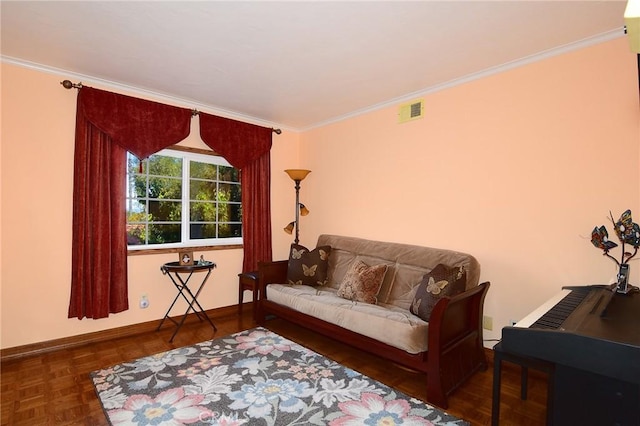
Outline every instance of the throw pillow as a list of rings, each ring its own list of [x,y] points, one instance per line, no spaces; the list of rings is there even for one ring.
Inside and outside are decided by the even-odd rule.
[[[327,280],[328,259],[331,250],[331,246],[322,246],[310,251],[305,247],[297,244],[292,244],[288,263],[287,278],[289,284],[296,285],[304,285],[315,286],[324,285]]]
[[[356,260],[350,266],[338,290],[337,295],[345,299],[363,302],[376,305],[378,292],[379,292],[388,266],[384,264],[372,266],[369,266],[360,260]]]
[[[423,279],[418,287],[412,303],[410,307],[410,311],[428,323],[432,311],[438,301],[445,296],[453,296],[464,291],[466,286],[466,272],[463,267],[452,267],[442,264],[438,264],[433,270],[424,275]]]

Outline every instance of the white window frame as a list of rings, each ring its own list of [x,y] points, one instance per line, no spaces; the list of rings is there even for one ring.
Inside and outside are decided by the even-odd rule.
[[[199,239],[190,239],[190,224],[191,224],[189,211],[191,199],[190,192],[190,169],[191,161],[233,167],[227,160],[220,156],[209,154],[202,154],[190,151],[176,150],[168,148],[160,151],[154,154],[178,158],[182,158],[182,181],[181,242],[177,243],[153,244],[128,245],[128,251],[163,249],[175,249],[208,246],[242,245],[243,241],[242,237]],[[127,172],[127,189],[126,194],[128,191],[128,169]]]

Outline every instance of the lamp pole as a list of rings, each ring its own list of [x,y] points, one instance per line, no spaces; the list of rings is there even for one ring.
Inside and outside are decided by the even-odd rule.
[[[299,234],[300,204],[299,200],[300,182],[312,171],[301,169],[289,169],[284,170],[295,183],[296,198],[295,209],[295,238],[294,243],[297,244],[299,243]],[[289,226],[285,230],[290,233],[288,230]]]
[[[299,204],[299,196],[300,184],[301,180],[297,179],[295,181],[294,179],[295,185],[296,196],[295,213],[295,236],[294,243],[297,245],[299,242],[299,215],[300,211]]]

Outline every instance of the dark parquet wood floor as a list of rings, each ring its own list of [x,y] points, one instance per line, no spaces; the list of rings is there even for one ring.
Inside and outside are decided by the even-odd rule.
[[[171,344],[167,341],[174,330],[167,326],[161,331],[74,348],[2,363],[0,388],[1,396],[1,425],[108,425],[89,377],[89,372],[122,362],[211,339],[254,327],[250,309],[245,308],[242,316],[213,317],[218,330],[215,334],[207,324],[196,321],[186,323]],[[275,332],[412,396],[426,400],[424,377],[376,357],[336,342],[298,326],[275,318],[267,323],[267,327]],[[501,425],[543,425],[546,411],[546,375],[536,372],[530,372],[528,400],[520,400],[520,369],[505,363],[503,370]],[[473,425],[489,425],[491,421],[492,381],[491,358],[490,369],[476,374],[450,397],[448,412],[469,421]]]

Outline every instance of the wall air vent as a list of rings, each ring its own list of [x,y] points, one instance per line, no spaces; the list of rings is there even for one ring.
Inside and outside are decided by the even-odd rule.
[[[424,114],[424,99],[419,99],[400,105],[399,110],[399,123],[403,123],[417,119],[422,118]]]

